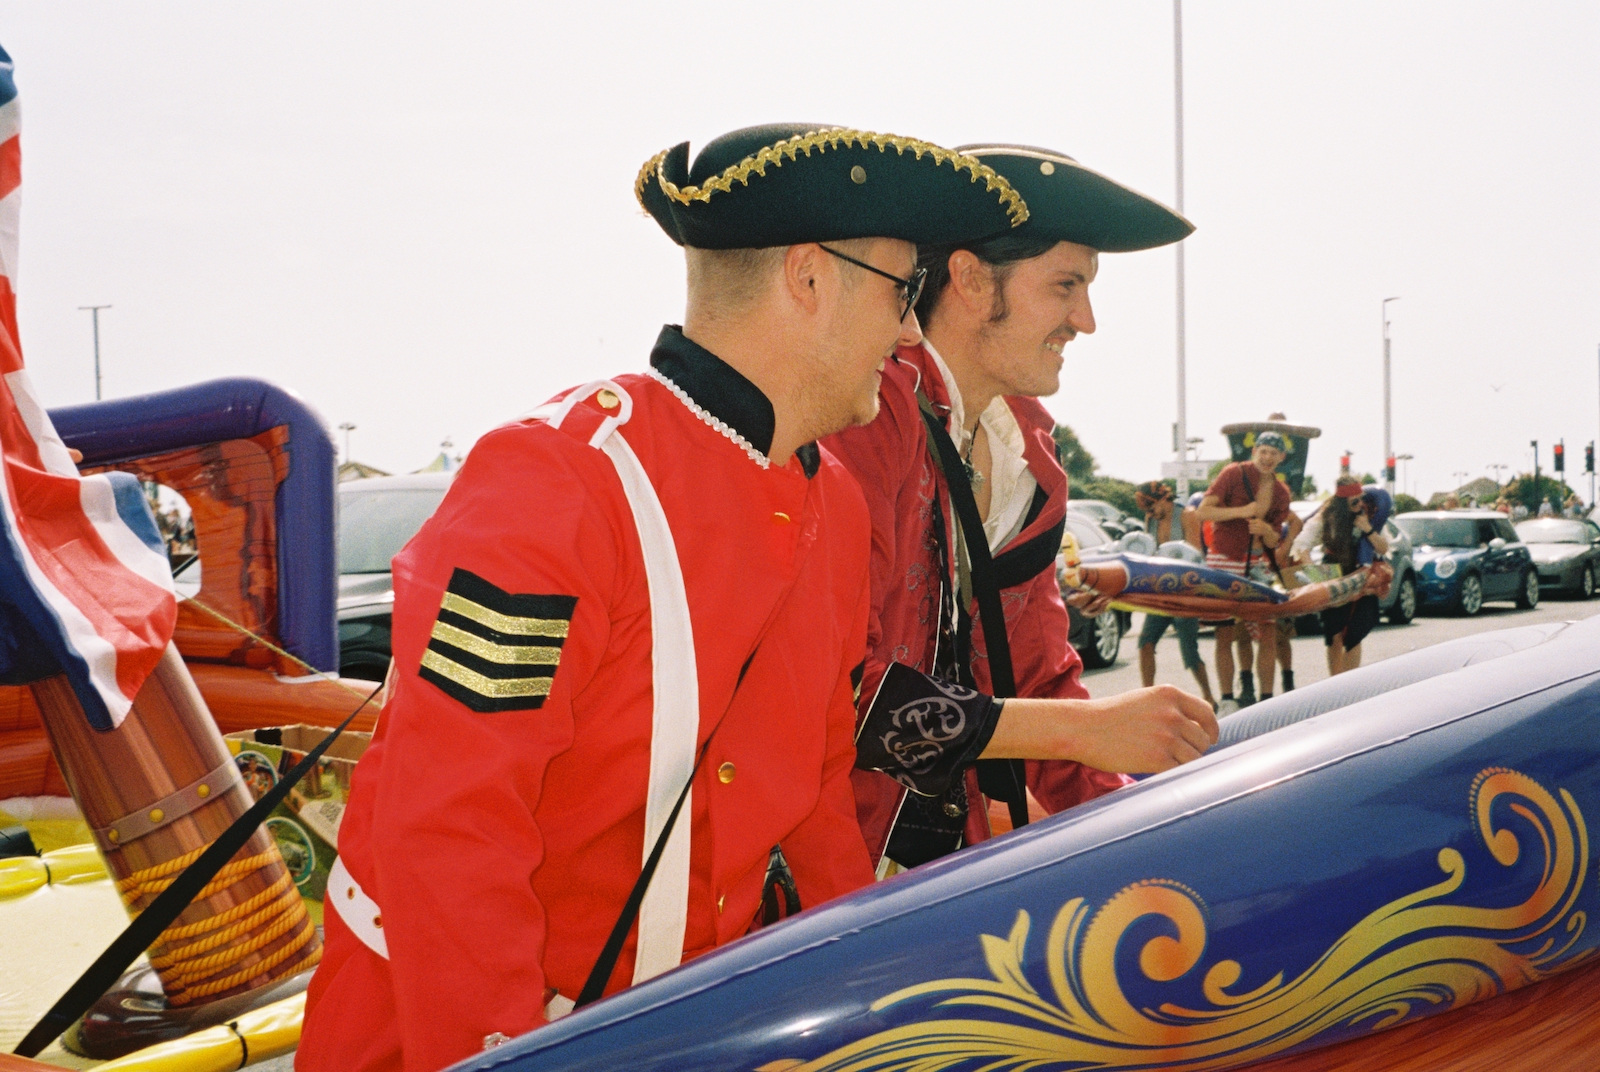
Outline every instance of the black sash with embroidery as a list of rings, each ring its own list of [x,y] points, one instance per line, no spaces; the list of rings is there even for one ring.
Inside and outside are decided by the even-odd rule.
[[[977,603],[988,655],[992,695],[998,698],[1014,697],[1017,691],[1000,594],[1001,588],[963,459],[941,421],[925,405],[921,411],[928,432],[930,452],[946,479],[952,503],[966,543],[973,593]],[[989,796],[1006,802],[1014,829],[1028,823],[1025,768],[1022,760],[983,760],[976,763],[981,790]]]

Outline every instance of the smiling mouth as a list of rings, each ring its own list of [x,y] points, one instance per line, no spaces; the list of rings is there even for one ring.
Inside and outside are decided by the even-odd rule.
[[[1073,336],[1069,336],[1062,338],[1053,338],[1045,340],[1044,347],[1059,356],[1063,355],[1063,350],[1065,345],[1072,340]]]

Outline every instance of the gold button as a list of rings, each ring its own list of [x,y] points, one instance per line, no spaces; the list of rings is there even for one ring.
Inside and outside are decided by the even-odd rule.
[[[1048,161],[1045,161],[1040,164],[1040,172],[1047,176],[1053,174],[1055,167],[1053,163]]]
[[[373,916],[373,923],[376,928],[381,929],[383,925],[381,915]]]
[[[850,175],[852,181],[856,184],[864,184],[867,178],[865,170],[862,166],[856,165],[851,168]]]
[[[199,797],[203,798],[209,795],[210,789],[208,785],[203,783],[196,787],[196,793]]]
[[[780,524],[786,524],[791,522],[791,517],[786,513],[780,511],[773,514],[773,520]]]
[[[113,828],[108,831],[107,839],[113,843],[118,842],[120,837],[118,830]]]
[[[149,820],[153,823],[160,823],[164,817],[164,812],[158,808],[152,810],[149,814]]]
[[[717,910],[720,915],[723,911],[725,898],[725,894],[720,896],[719,897],[717,903]]]
[[[734,779],[736,772],[736,766],[731,762],[724,762],[718,769],[718,777],[721,782],[725,784],[731,783]]]
[[[607,410],[616,409],[620,404],[620,400],[616,394],[608,389],[602,389],[596,394],[596,399],[601,408]]]
[[[944,804],[943,809],[947,816],[952,818],[959,817],[962,813],[960,806],[952,802]]]
[[[353,900],[355,895],[355,891],[354,887],[348,887],[347,890],[347,899]]]

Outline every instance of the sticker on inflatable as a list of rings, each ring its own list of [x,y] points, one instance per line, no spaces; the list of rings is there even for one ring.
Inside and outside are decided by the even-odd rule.
[[[276,842],[288,871],[297,887],[303,886],[316,874],[317,856],[310,834],[298,823],[290,819],[275,816],[267,819],[264,825]]]
[[[235,757],[235,763],[254,799],[258,800],[279,781],[279,776],[275,765],[271,759],[260,752],[249,750],[241,750]]]

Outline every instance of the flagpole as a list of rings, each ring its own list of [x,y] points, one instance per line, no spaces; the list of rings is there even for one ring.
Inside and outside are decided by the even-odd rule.
[[[1186,469],[1188,446],[1186,403],[1186,321],[1185,298],[1185,257],[1184,244],[1180,242],[1175,245],[1176,257],[1176,370],[1177,416],[1174,448],[1178,467],[1176,490],[1180,503],[1188,498],[1188,477]],[[1173,0],[1175,116],[1175,209],[1181,216],[1184,212],[1183,97],[1182,0]]]

